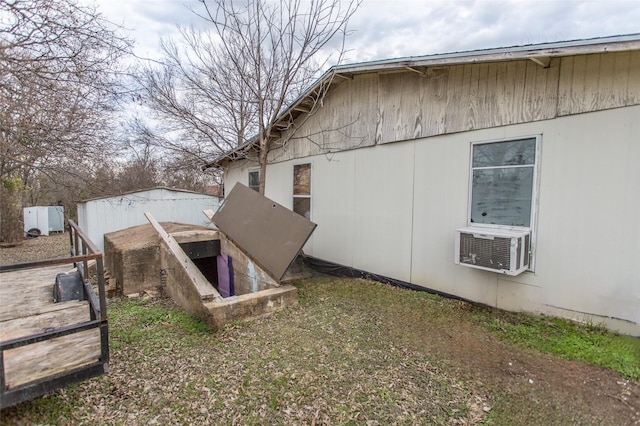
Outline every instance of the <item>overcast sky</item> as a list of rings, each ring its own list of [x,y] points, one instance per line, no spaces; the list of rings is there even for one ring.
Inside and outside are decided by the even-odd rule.
[[[640,0],[600,0],[596,1],[556,0],[517,1],[513,0],[439,1],[417,0],[365,0],[348,25],[353,32],[347,41],[348,52],[344,63],[464,51],[470,50],[636,33],[640,33]],[[95,4],[105,17],[130,29],[128,35],[136,41],[136,51],[139,56],[158,58],[158,37],[175,34],[177,25],[202,25],[202,21],[190,11],[190,7],[199,7],[197,0],[80,0],[85,4]]]

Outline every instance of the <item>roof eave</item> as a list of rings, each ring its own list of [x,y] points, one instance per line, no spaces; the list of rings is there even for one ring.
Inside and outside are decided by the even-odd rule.
[[[477,50],[421,56],[407,57],[336,66],[333,68],[337,74],[351,74],[378,71],[388,69],[400,69],[408,67],[418,67],[501,61],[510,60],[517,60],[548,56],[553,57],[640,49],[640,33],[635,34],[568,41]]]
[[[413,70],[420,68],[477,63],[508,61],[528,59],[533,60],[542,66],[548,66],[548,58],[566,56],[633,50],[640,50],[640,33],[632,34],[567,41],[497,48],[422,56],[408,57],[332,66],[293,102],[278,118],[273,124],[273,128],[278,128],[278,124],[298,116],[304,112],[295,112],[307,99],[311,98],[314,92],[318,92],[325,84],[333,82],[335,77],[342,77],[350,79],[357,74],[400,70],[404,69]],[[255,146],[256,140],[252,140],[246,144],[222,155],[202,168],[223,168],[227,162],[231,162],[237,160],[232,156],[241,149],[247,150]]]

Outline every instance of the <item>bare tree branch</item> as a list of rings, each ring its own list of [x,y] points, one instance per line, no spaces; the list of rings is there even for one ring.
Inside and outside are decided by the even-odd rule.
[[[129,91],[122,80],[122,68],[120,60],[130,53],[131,42],[117,34],[116,30],[93,9],[79,6],[72,0],[0,0],[0,180],[20,178],[27,189],[38,173],[57,176],[68,171],[63,165],[71,163],[82,164],[89,158],[112,150],[114,129],[117,124],[114,119],[119,100]]]
[[[141,79],[146,101],[164,127],[164,133],[177,133],[185,147],[200,148],[199,143],[205,140],[209,143],[210,159],[255,139],[259,147],[256,160],[260,166],[260,192],[265,193],[267,155],[274,132],[273,126],[287,107],[318,77],[318,70],[324,67],[329,57],[319,58],[336,38],[342,38],[342,49],[348,21],[359,5],[361,0],[286,0],[278,1],[256,0],[218,0],[212,1],[200,0],[204,11],[193,11],[212,25],[206,32],[182,28],[180,43],[170,40],[163,40],[165,60],[161,66],[149,65]],[[313,107],[320,106],[326,85],[314,98]],[[338,52],[338,62],[342,57],[343,49]]]

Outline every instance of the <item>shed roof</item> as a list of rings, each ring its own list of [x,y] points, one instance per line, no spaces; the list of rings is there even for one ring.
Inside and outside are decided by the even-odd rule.
[[[317,102],[317,94],[329,90],[340,83],[342,79],[350,79],[359,74],[404,71],[402,70],[424,73],[427,68],[476,63],[501,62],[529,59],[544,67],[548,67],[551,59],[555,57],[569,56],[621,51],[640,50],[640,33],[576,40],[524,45],[448,53],[380,60],[350,64],[336,65],[330,68],[293,102],[278,118],[272,125],[274,129],[285,129],[292,120],[307,112]],[[246,154],[257,149],[257,137],[239,146],[222,154],[203,168],[218,168],[238,159],[246,158]]]
[[[106,196],[98,197],[82,200],[81,203],[92,201],[101,200],[112,198],[116,198],[133,195],[156,190],[163,190],[171,192],[193,194],[211,197],[219,198],[219,197],[209,194],[188,190],[160,186],[156,187],[139,190],[131,191],[123,193],[110,195]]]

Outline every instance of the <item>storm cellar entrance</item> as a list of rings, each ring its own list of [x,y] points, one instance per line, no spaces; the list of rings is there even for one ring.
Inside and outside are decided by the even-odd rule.
[[[175,235],[180,247],[207,280],[223,298],[231,297],[263,290],[277,284],[269,279],[266,279],[266,275],[257,271],[256,265],[243,253],[231,244],[222,235],[220,239],[199,241],[179,242],[179,236]]]
[[[220,291],[218,273],[217,259],[221,254],[220,245],[220,240],[209,240],[207,241],[198,241],[179,243],[179,245],[185,253],[204,276],[223,297],[228,297],[234,295],[233,291],[224,293]]]
[[[317,225],[239,183],[229,194],[217,212],[205,209],[204,214],[216,227],[210,228],[200,226],[169,223],[159,224],[149,212],[144,213],[150,225],[143,225],[105,235],[106,259],[113,268],[116,287],[119,281],[126,294],[133,294],[151,287],[159,287],[182,308],[204,321],[214,330],[229,322],[263,316],[297,303],[297,288],[285,282],[295,278],[293,265],[299,253]],[[121,238],[127,244],[119,244]]]
[[[224,299],[234,296],[240,296],[280,286],[274,279],[248,256],[234,244],[222,233],[215,231],[216,237],[210,235],[206,237],[201,234],[197,237],[206,239],[197,239],[187,233],[176,233],[172,235],[184,253],[198,269],[209,284],[216,290],[220,297]]]

